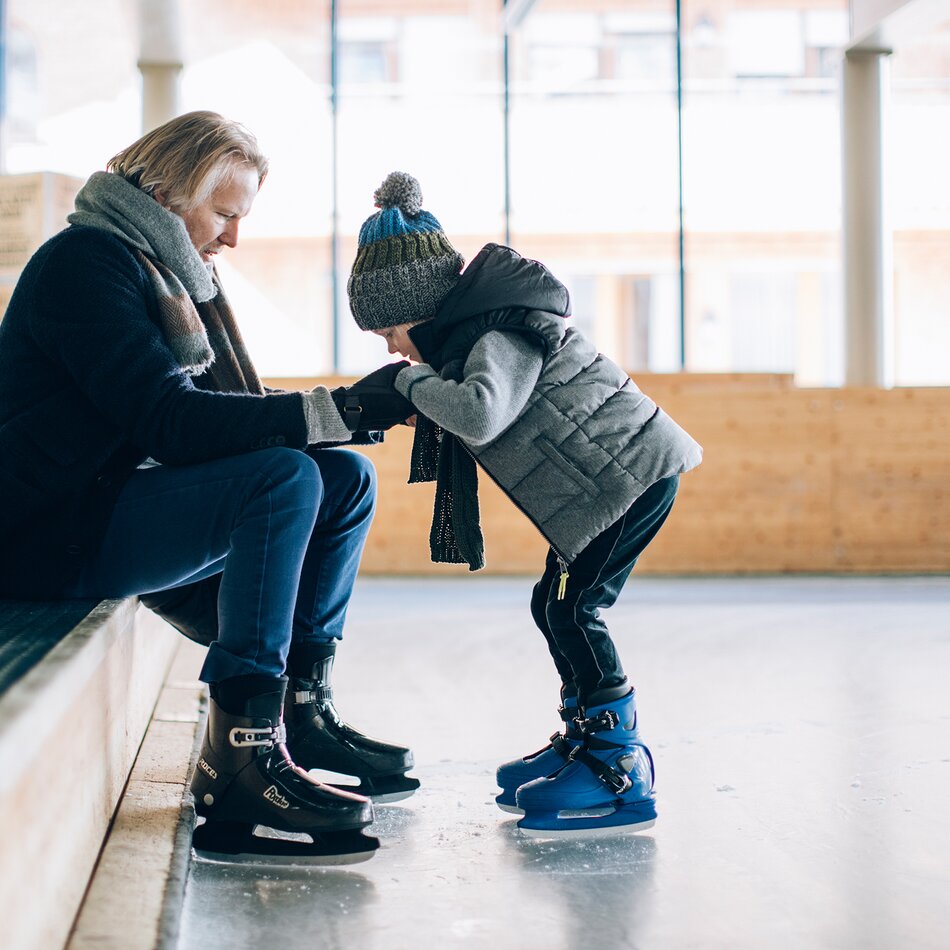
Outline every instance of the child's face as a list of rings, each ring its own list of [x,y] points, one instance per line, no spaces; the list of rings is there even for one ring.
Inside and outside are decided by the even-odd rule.
[[[415,362],[422,362],[422,358],[410,338],[408,333],[409,329],[415,325],[414,323],[407,323],[380,330],[371,331],[386,341],[389,354],[399,354]]]

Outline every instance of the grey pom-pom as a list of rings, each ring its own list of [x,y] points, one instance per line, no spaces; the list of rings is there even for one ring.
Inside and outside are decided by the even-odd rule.
[[[374,194],[375,205],[383,209],[398,208],[406,215],[415,216],[422,209],[422,192],[418,181],[408,173],[396,171],[389,174]]]

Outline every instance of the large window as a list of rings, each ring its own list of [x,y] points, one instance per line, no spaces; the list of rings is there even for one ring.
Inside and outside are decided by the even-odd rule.
[[[802,385],[834,385],[842,380],[842,310],[840,268],[840,61],[848,35],[847,3],[839,0],[818,4],[781,3],[738,6],[731,3],[686,0],[683,28],[684,64],[683,110],[686,297],[686,368],[702,371],[765,371],[793,373]]]
[[[330,76],[330,0],[298,0],[271,4],[240,0],[182,0],[186,64],[182,79],[182,110],[209,108],[241,121],[256,134],[271,161],[270,173],[242,229],[240,246],[221,257],[222,281],[236,310],[247,345],[261,373],[267,376],[310,376],[334,371],[333,285],[333,130]]]
[[[272,169],[235,251],[222,257],[221,273],[259,368],[268,377],[363,373],[387,358],[379,340],[355,330],[344,291],[360,224],[373,210],[372,193],[390,170],[407,170],[422,182],[424,202],[468,261],[488,241],[509,241],[523,254],[545,261],[571,290],[575,322],[630,371],[783,371],[805,385],[834,385],[843,379],[843,314],[841,270],[840,69],[848,32],[847,0],[682,0],[679,21],[673,0],[538,0],[506,38],[501,0],[420,0],[404,5],[378,0],[179,0],[183,37],[182,108],[213,108],[247,124],[272,158]],[[65,0],[6,0],[6,107],[2,147],[6,173],[53,170],[82,180],[140,133],[139,0],[100,0],[75,18]],[[943,185],[950,152],[938,130],[950,120],[950,33],[936,31],[893,56],[888,168],[894,241],[895,360],[898,384],[946,384],[950,335],[950,190]]]
[[[950,25],[896,51],[890,61],[891,93],[887,147],[887,189],[890,196],[894,238],[894,372],[897,385],[946,385],[950,380],[950,185],[946,182],[950,165],[950,143],[943,131],[950,127]]]
[[[340,66],[338,89],[338,192],[339,196],[338,365],[341,372],[358,373],[389,359],[384,344],[377,336],[360,332],[349,314],[345,283],[356,252],[358,232],[363,221],[375,211],[372,194],[390,171],[407,171],[420,181],[425,209],[435,215],[460,253],[469,261],[486,242],[500,240],[504,233],[503,126],[500,107],[503,88],[502,42],[498,32],[499,14],[496,4],[436,0],[413,4],[411,13],[399,14],[397,4],[340,1],[338,26]]]
[[[676,26],[673,14],[650,3],[613,4],[540,2],[510,41],[510,231],[512,243],[520,252],[548,263],[572,292],[574,320],[608,354],[630,369],[675,370],[680,367],[676,73]]]
[[[106,0],[84,5],[81,17],[62,0],[5,0],[5,96],[3,122],[3,172],[12,174],[48,171],[84,177],[102,167],[109,157],[141,133],[141,103],[139,73],[136,66],[139,46],[135,4],[129,0]]]

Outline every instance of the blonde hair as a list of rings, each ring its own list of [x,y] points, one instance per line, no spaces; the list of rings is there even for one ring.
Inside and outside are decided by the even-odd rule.
[[[196,111],[179,116],[154,129],[111,158],[107,164],[107,170],[120,175],[147,193],[156,197],[160,194],[165,205],[174,211],[190,211],[200,204],[221,185],[226,184],[237,168],[251,166],[257,170],[259,184],[263,182],[268,170],[268,160],[262,153],[253,134],[240,124],[211,111]]]

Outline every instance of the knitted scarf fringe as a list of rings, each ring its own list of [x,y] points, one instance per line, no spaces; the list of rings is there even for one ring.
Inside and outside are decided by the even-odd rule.
[[[161,329],[166,342],[185,373],[194,376],[199,387],[222,392],[241,392],[264,394],[264,388],[244,344],[231,308],[215,273],[214,282],[217,293],[211,299],[196,305],[169,268],[136,249],[136,257],[145,270],[158,305]]]
[[[477,491],[477,469],[474,459],[456,437],[420,414],[417,418],[410,465],[409,483],[436,481],[433,517],[429,538],[431,560],[435,563],[468,563],[470,572],[484,568],[484,543],[480,525],[480,516]]]

